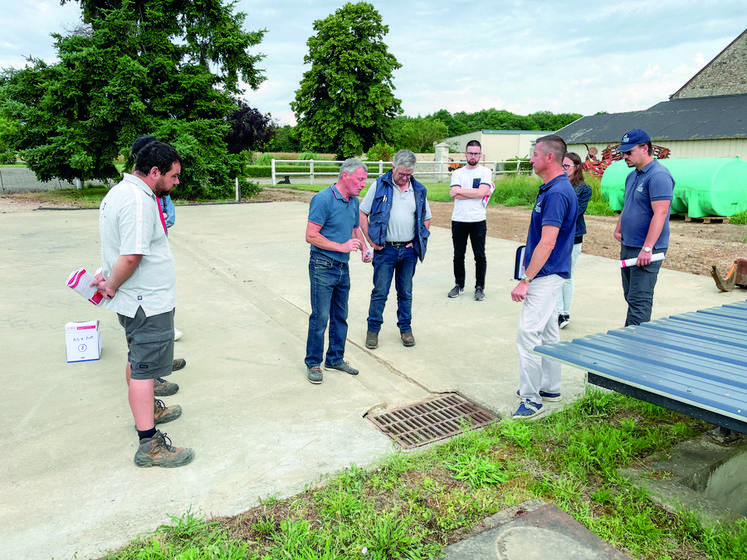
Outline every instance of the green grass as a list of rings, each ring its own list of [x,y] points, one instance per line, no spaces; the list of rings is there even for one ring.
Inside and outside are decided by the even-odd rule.
[[[730,217],[729,223],[733,224],[743,225],[747,224],[747,209]]]
[[[81,189],[60,189],[45,191],[41,191],[33,193],[34,199],[39,201],[42,205],[46,203],[51,204],[67,204],[71,203],[84,208],[98,208],[102,200],[108,191],[108,187],[104,186],[92,186]]]
[[[144,560],[168,558],[331,559],[335,558],[414,559],[437,558],[446,545],[465,536],[475,524],[499,510],[534,498],[554,503],[631,558],[696,558],[722,559],[747,557],[747,520],[706,524],[695,513],[669,513],[655,503],[643,490],[635,489],[617,471],[655,453],[665,453],[675,444],[705,432],[709,427],[705,423],[620,395],[589,388],[586,394],[563,410],[531,423],[506,420],[481,430],[471,431],[420,452],[393,453],[365,469],[355,465],[324,477],[300,494],[283,499],[269,497],[251,510],[234,517],[204,520],[190,512],[105,558],[109,560]]]

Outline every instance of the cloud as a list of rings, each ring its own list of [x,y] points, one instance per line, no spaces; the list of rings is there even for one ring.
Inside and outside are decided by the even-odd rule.
[[[441,109],[471,112],[490,107],[526,114],[542,110],[587,114],[641,110],[668,98],[745,29],[747,5],[743,0],[662,0],[633,3],[592,3],[573,0],[551,6],[544,0],[506,0],[498,4],[484,4],[425,1],[380,0],[374,3],[389,31],[383,40],[403,67],[394,73],[395,92],[408,116],[427,115]],[[257,109],[285,122],[294,123],[290,106],[305,69],[306,42],[312,34],[314,21],[326,18],[344,4],[338,0],[239,0],[235,9],[246,13],[245,28],[251,30],[267,29],[263,42],[252,51],[266,54],[259,66],[265,69],[266,80],[257,91],[246,90],[244,97]],[[75,27],[81,10],[76,2],[61,7],[58,0],[31,0],[0,16],[0,28],[4,29],[0,51],[0,66],[23,66],[25,54],[52,61],[55,55],[49,33]]]

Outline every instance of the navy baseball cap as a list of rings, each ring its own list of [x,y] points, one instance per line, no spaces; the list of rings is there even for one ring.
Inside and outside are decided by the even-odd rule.
[[[616,150],[620,152],[625,152],[630,150],[640,144],[646,143],[651,141],[650,136],[644,131],[640,129],[632,129],[623,135],[620,146]]]

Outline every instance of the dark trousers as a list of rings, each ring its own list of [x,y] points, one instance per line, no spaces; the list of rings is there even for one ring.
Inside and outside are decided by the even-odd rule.
[[[634,266],[621,268],[622,284],[625,299],[628,304],[625,326],[636,325],[650,321],[652,309],[654,290],[663,261],[657,261],[643,267]],[[620,256],[621,260],[637,257],[640,252],[641,248],[622,245]],[[655,252],[666,252],[666,249],[656,249]]]
[[[454,250],[453,264],[455,283],[463,289],[465,285],[465,257],[468,237],[471,243],[475,264],[475,287],[484,287],[487,265],[485,250],[486,232],[486,220],[478,222],[462,222],[452,221],[452,238]]]

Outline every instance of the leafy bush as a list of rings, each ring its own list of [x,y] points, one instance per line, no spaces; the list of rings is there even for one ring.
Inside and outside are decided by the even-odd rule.
[[[314,153],[312,152],[303,152],[298,156],[297,160],[313,160],[318,159]]]
[[[262,188],[258,182],[248,180],[244,180],[239,182],[240,188],[240,194],[241,198],[251,198],[255,196],[262,191]]]
[[[272,154],[268,153],[263,153],[258,156],[254,162],[254,166],[270,166],[272,159],[275,159]]]
[[[16,156],[14,150],[7,150],[0,153],[0,164],[5,165],[11,165],[16,163]]]
[[[387,162],[391,161],[396,151],[393,147],[386,143],[377,143],[368,150],[366,156],[369,161],[383,161]]]

